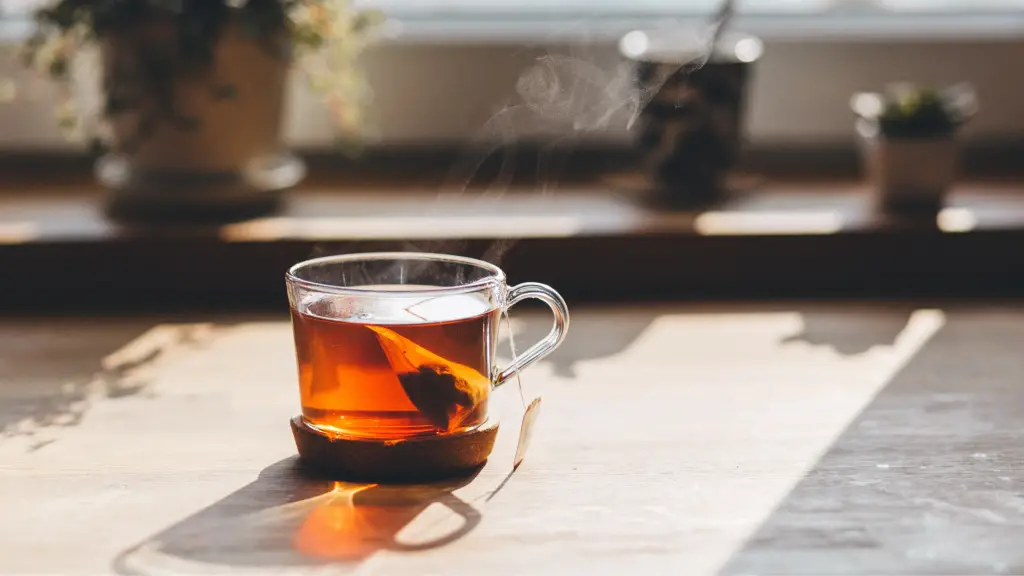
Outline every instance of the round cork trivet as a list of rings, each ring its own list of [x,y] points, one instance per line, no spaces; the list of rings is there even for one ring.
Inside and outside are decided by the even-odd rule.
[[[418,482],[448,478],[471,473],[485,463],[493,448],[498,429],[497,421],[490,421],[470,431],[456,434],[430,436],[401,440],[376,440],[339,436],[329,436],[313,429],[299,416],[291,418],[291,426],[300,458],[303,464],[318,471],[332,475],[335,479],[378,483],[389,482]]]

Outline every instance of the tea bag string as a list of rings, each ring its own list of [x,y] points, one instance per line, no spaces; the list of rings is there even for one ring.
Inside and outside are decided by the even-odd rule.
[[[512,363],[514,364],[518,361],[514,340],[514,334],[512,328],[510,316],[507,310],[502,310],[502,316],[504,317],[508,333],[509,345],[512,357]],[[516,379],[518,392],[524,409],[528,407],[525,396],[519,371],[516,371],[514,375]]]

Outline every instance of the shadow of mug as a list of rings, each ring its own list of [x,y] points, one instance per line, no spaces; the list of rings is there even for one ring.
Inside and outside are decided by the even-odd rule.
[[[312,510],[295,533],[293,541],[294,549],[305,557],[337,561],[359,561],[380,550],[411,552],[440,547],[457,540],[472,531],[480,522],[481,514],[472,506],[450,493],[451,487],[442,485],[416,486],[346,485],[338,482],[331,499]],[[457,516],[461,522],[455,530],[419,541],[405,542],[399,534],[433,504],[441,504]]]
[[[113,569],[118,574],[188,573],[208,573],[217,566],[248,571],[263,569],[271,573],[290,567],[328,565],[343,572],[346,567],[352,569],[378,551],[411,552],[444,546],[464,537],[480,523],[481,515],[477,509],[452,493],[474,481],[476,474],[451,481],[418,485],[383,485],[346,483],[315,476],[299,465],[297,458],[292,457],[265,468],[255,481],[208,507],[120,553],[113,561]],[[428,535],[410,542],[399,534],[430,507],[438,503],[457,518],[458,527],[439,529],[438,523],[426,526]]]

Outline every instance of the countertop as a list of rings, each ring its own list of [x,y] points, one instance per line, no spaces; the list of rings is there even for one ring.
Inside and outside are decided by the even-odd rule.
[[[0,321],[0,573],[492,574],[639,573],[692,574],[1006,574],[1024,572],[1024,387],[1024,305],[960,304],[942,306],[846,302],[833,304],[576,306],[567,343],[523,376],[528,395],[541,394],[542,409],[525,462],[509,474],[523,406],[513,387],[500,388],[502,422],[497,447],[486,467],[470,479],[422,486],[374,486],[316,479],[298,467],[287,421],[299,408],[290,326],[283,309],[274,313],[110,318],[20,318]],[[543,336],[549,318],[531,311],[513,315],[513,330],[520,345]]]

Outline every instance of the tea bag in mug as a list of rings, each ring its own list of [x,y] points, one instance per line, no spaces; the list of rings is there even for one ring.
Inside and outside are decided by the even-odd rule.
[[[427,418],[436,426],[445,430],[455,430],[487,396],[490,390],[490,380],[487,376],[472,368],[446,359],[387,328],[375,325],[367,325],[376,335],[389,362],[408,398],[421,414]]]

